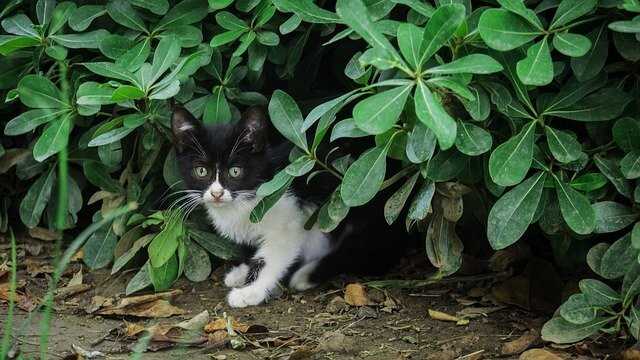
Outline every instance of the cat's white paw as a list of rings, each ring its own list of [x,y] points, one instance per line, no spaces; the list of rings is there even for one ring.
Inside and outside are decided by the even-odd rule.
[[[244,286],[246,282],[247,275],[250,267],[246,264],[242,264],[232,268],[226,275],[224,279],[224,283],[227,287],[236,288]]]
[[[310,281],[311,274],[315,269],[319,261],[314,261],[303,266],[293,274],[289,283],[289,287],[297,291],[304,291],[312,288],[318,285]]]
[[[247,286],[243,288],[236,288],[231,290],[227,298],[228,303],[231,307],[240,308],[248,306],[258,305],[266,300],[268,292],[264,289],[253,286]]]

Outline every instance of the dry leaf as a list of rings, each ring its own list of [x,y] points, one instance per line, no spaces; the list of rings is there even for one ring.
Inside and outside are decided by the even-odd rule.
[[[519,357],[519,360],[563,360],[563,358],[547,350],[543,349],[533,349],[525,352]]]
[[[75,273],[67,284],[67,286],[79,285],[83,283],[83,277],[82,268],[81,266],[77,273]]]
[[[203,330],[204,326],[209,322],[209,313],[206,309],[200,313],[196,315],[192,318],[188,320],[182,321],[175,326],[188,330]]]
[[[41,274],[50,274],[54,272],[54,267],[46,261],[38,260],[27,258],[25,261],[26,269],[30,276],[35,277]]]
[[[24,286],[24,282],[20,282],[22,283],[16,284],[16,291],[15,296],[13,299],[16,305],[21,309],[25,311],[30,312],[34,310],[37,306],[37,302],[24,292],[17,290]],[[0,284],[0,300],[7,302],[12,298],[10,290],[10,282]]]
[[[345,294],[344,298],[347,304],[354,306],[360,306],[375,305],[369,298],[363,285],[357,283],[353,283],[347,285],[345,289]]]
[[[514,355],[519,354],[526,350],[537,342],[540,336],[538,332],[534,330],[531,330],[514,340],[503,344],[501,348],[501,355]]]
[[[88,284],[77,284],[75,285],[70,285],[57,289],[55,293],[55,299],[58,300],[65,299],[79,294],[89,290],[92,286]]]
[[[430,309],[428,309],[428,313],[431,318],[437,320],[449,322],[454,322],[458,325],[465,325],[469,323],[468,319],[461,318],[442,312]]]
[[[634,348],[631,348],[627,349],[621,353],[621,359],[624,360],[640,360],[640,349]]]
[[[125,332],[126,336],[131,337],[138,335],[140,333],[145,330],[145,326],[143,324],[135,323],[130,323],[125,321]]]
[[[83,259],[84,253],[82,248],[75,253],[71,259],[72,262],[79,261]]]
[[[89,351],[84,349],[77,345],[73,344],[72,343],[72,347],[74,351],[80,358],[84,359],[88,359],[103,358],[107,356],[103,353],[99,351]]]
[[[60,240],[62,237],[62,233],[57,231],[53,231],[49,229],[40,227],[29,228],[28,232],[31,237],[37,239],[47,241],[51,241]]]
[[[223,318],[219,318],[209,323],[204,326],[204,331],[207,333],[213,333],[220,330],[227,330],[227,319]],[[232,319],[232,326],[233,330],[241,333],[245,333],[249,330],[250,326],[246,324],[241,323],[234,319]]]
[[[468,307],[461,310],[456,313],[457,316],[463,318],[467,319],[471,319],[484,316],[485,318],[489,314],[507,308],[504,306],[496,306],[494,307]]]
[[[334,296],[329,302],[326,307],[326,311],[331,314],[339,314],[341,313],[349,310],[349,306],[341,296]]]
[[[125,315],[143,317],[162,318],[186,313],[186,311],[170,304],[167,300],[178,294],[182,293],[181,289],[168,292],[146,295],[128,297],[122,299],[114,306],[114,299],[96,296],[92,300],[92,302],[86,312],[102,315]]]

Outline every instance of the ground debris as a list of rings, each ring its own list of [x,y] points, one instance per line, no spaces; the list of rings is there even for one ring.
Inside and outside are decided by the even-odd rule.
[[[86,350],[79,346],[74,344],[72,344],[72,348],[75,354],[81,359],[91,359],[102,358],[107,357],[105,356],[107,355],[102,352],[98,351],[92,351]]]
[[[468,319],[462,318],[455,316],[442,312],[430,309],[428,309],[428,313],[431,318],[436,320],[450,322],[454,322],[458,325],[466,325],[469,323]]]
[[[16,303],[17,307],[25,311],[30,312],[34,310],[38,306],[38,301],[31,296],[27,293],[21,290],[25,285],[25,281],[19,281],[16,285],[16,290],[15,297],[13,297],[14,302]],[[12,297],[11,290],[9,281],[4,283],[0,283],[0,301],[8,302]]]
[[[336,331],[331,331],[322,335],[316,350],[328,352],[345,353],[345,354],[358,352],[358,347],[357,343],[354,338],[346,336],[342,332]]]
[[[184,314],[186,311],[171,304],[168,300],[177,295],[182,293],[181,289],[167,292],[148,295],[135,296],[122,298],[114,305],[116,299],[96,296],[92,299],[91,305],[86,310],[87,312],[99,315],[120,315],[155,318],[161,318]]]
[[[518,338],[514,340],[504,343],[501,348],[501,355],[514,355],[522,353],[530,347],[536,344],[540,338],[539,331],[535,330],[530,330]]]
[[[564,360],[564,358],[555,353],[545,349],[532,349],[522,353],[518,360]]]
[[[344,299],[347,304],[354,306],[363,306],[376,305],[367,295],[366,288],[361,284],[357,283],[353,283],[347,285],[345,289],[345,294]]]

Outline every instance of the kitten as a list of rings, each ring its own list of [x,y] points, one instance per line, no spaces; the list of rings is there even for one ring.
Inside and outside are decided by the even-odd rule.
[[[247,109],[238,123],[205,126],[185,109],[176,107],[172,116],[172,130],[174,135],[178,165],[188,189],[205,208],[217,232],[250,250],[247,259],[226,273],[224,284],[232,289],[227,298],[229,305],[235,307],[257,305],[267,300],[277,292],[279,282],[297,291],[307,290],[329,278],[344,272],[371,274],[383,272],[398,259],[404,247],[404,241],[394,241],[394,234],[381,215],[382,206],[377,205],[375,217],[367,207],[351,209],[351,215],[332,233],[323,233],[315,227],[305,231],[304,224],[339,183],[329,175],[315,176],[309,185],[304,177],[297,178],[287,192],[265,215],[260,223],[250,223],[249,214],[260,199],[256,195],[256,189],[288,164],[288,156],[293,146],[288,142],[275,140],[264,111],[256,107]]]

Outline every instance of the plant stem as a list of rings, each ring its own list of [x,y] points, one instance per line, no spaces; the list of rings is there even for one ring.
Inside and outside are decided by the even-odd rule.
[[[395,183],[400,180],[404,178],[407,174],[411,173],[416,169],[416,165],[411,165],[405,168],[404,168],[397,173],[395,174],[391,177],[383,182],[379,191],[381,191],[387,188]]]
[[[343,176],[339,173],[326,164],[315,156],[315,154],[312,154],[314,155],[310,155],[318,165],[319,165],[324,169],[336,177],[341,180],[343,179]]]

